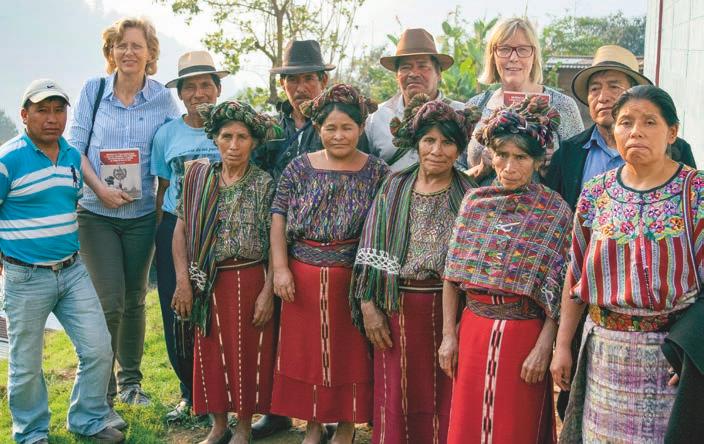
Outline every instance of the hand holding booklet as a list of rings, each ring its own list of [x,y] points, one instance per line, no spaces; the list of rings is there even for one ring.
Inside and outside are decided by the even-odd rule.
[[[134,199],[140,199],[142,196],[141,163],[140,152],[139,148],[127,148],[123,149],[111,149],[101,150],[100,155],[100,179],[109,187],[119,189],[123,191]]]
[[[516,105],[521,103],[528,97],[539,96],[544,97],[547,102],[550,103],[550,95],[545,93],[531,93],[511,91],[503,91],[504,106],[511,106]]]

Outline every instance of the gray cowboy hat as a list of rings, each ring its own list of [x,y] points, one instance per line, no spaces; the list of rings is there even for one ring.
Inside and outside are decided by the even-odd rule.
[[[273,68],[269,72],[273,74],[281,74],[288,75],[305,73],[310,72],[329,71],[335,69],[335,65],[324,63],[319,43],[314,40],[303,40],[297,41],[295,40],[288,43],[283,54],[282,66]]]

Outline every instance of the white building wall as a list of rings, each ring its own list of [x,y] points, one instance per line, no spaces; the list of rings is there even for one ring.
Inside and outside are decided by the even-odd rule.
[[[662,0],[663,4],[661,45],[660,52],[659,86],[667,91],[674,99],[681,122],[680,136],[690,143],[699,168],[704,170],[704,0]],[[652,80],[656,80],[657,41],[660,0],[648,0],[646,27],[644,74]]]

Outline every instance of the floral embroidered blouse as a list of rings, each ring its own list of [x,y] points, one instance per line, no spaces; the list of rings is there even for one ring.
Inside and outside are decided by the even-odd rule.
[[[685,178],[691,168],[682,165],[671,179],[659,187],[644,192],[628,188],[621,180],[622,167],[596,177],[585,184],[576,208],[572,249],[572,262],[570,268],[576,283],[572,289],[572,296],[585,302],[628,314],[645,315],[656,312],[668,312],[682,305],[691,303],[696,292],[696,274],[704,275],[704,172],[697,172],[691,183],[691,190],[696,266],[691,263],[682,203],[682,192]]]
[[[416,192],[412,193],[409,217],[409,240],[406,257],[400,272],[400,278],[416,280],[441,279],[443,273],[447,251],[447,245],[449,241],[456,216],[450,209],[449,188],[429,195]]]

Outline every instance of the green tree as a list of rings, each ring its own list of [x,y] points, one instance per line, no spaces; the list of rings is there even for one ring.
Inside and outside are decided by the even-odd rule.
[[[569,15],[555,18],[543,30],[541,35],[542,49],[546,56],[573,55],[592,56],[601,45],[614,44],[624,47],[638,56],[644,55],[645,25],[645,16],[627,17],[621,12],[603,17],[577,17]]]
[[[260,86],[250,86],[239,91],[235,96],[237,100],[249,103],[251,106],[259,112],[273,113],[275,109],[274,105],[271,103],[268,89]],[[282,91],[277,98],[282,101],[285,97]]]
[[[365,0],[155,0],[162,3],[170,4],[173,11],[186,17],[186,21],[190,22],[196,16],[205,15],[211,18],[216,28],[213,32],[207,34],[203,41],[209,49],[224,56],[226,67],[234,74],[240,69],[242,56],[255,53],[267,56],[273,68],[281,65],[284,47],[287,41],[294,38],[298,39],[311,38],[318,40],[326,58],[330,62],[339,64],[347,55],[346,49],[351,33],[355,29],[354,20],[358,9]],[[277,83],[274,75],[269,76],[268,100],[272,103],[277,99]]]
[[[438,37],[441,52],[451,55],[455,59],[455,64],[443,73],[441,89],[446,96],[458,100],[464,101],[484,90],[485,86],[480,84],[477,79],[483,68],[483,59],[486,43],[487,35],[498,20],[498,17],[489,20],[481,19],[474,21],[471,25],[462,16],[461,8],[457,7],[454,11],[449,13],[446,20],[442,23],[443,35]]]
[[[0,144],[2,144],[9,140],[19,133],[14,123],[5,112],[4,110],[0,109]]]
[[[390,53],[389,45],[369,48],[364,48],[361,54],[350,59],[348,70],[344,73],[340,72],[335,80],[355,85],[360,89],[363,94],[378,102],[386,101],[397,92],[397,83],[394,74],[383,67],[378,61],[381,57]]]

